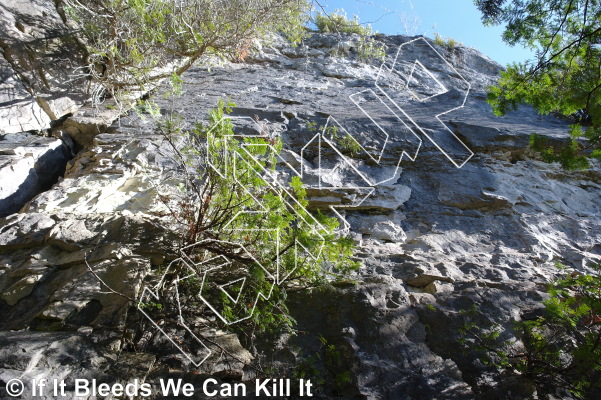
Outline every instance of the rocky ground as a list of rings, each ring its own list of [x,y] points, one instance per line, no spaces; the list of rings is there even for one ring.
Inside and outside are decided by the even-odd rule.
[[[422,40],[394,62],[398,49],[412,38],[379,36],[388,49],[387,71],[408,71],[418,58],[427,71],[417,72],[413,95],[427,97],[444,86],[451,94],[422,109],[409,92],[396,90],[393,81],[382,80],[378,61],[359,62],[356,52],[356,38],[314,34],[295,49],[277,39],[261,46],[243,62],[194,67],[184,75],[183,94],[176,98],[153,97],[163,112],[178,112],[188,126],[203,119],[219,98],[230,97],[236,104],[232,116],[254,118],[276,126],[285,142],[282,158],[306,171],[312,208],[337,208],[348,224],[362,266],[354,278],[358,283],[292,293],[288,301],[299,335],[262,335],[250,341],[222,331],[203,331],[216,352],[198,368],[191,364],[178,349],[146,321],[136,305],[149,278],[175,258],[176,237],[168,228],[158,196],[175,165],[169,147],[148,117],[131,112],[101,134],[78,136],[70,123],[52,126],[56,138],[42,138],[23,131],[49,129],[52,118],[34,127],[22,121],[11,123],[0,141],[2,161],[10,159],[0,187],[6,205],[0,229],[0,383],[15,378],[64,378],[71,393],[76,378],[88,378],[110,383],[144,381],[158,387],[160,378],[178,377],[199,387],[208,376],[224,382],[247,382],[263,375],[256,370],[270,368],[267,377],[290,377],[312,367],[324,381],[317,391],[320,398],[417,399],[500,399],[569,398],[564,394],[545,394],[524,379],[500,377],[459,345],[460,311],[477,304],[480,323],[510,327],[511,321],[540,311],[546,283],[559,273],[553,264],[558,261],[580,271],[601,258],[600,168],[571,173],[541,162],[525,149],[532,131],[558,141],[567,135],[567,122],[523,107],[503,117],[494,117],[485,101],[485,87],[495,81],[500,67],[473,49],[432,47]],[[316,154],[301,150],[315,138],[308,122],[321,126],[334,123],[346,129],[365,149],[354,155],[324,152],[322,177],[318,176]],[[41,103],[24,92],[22,98],[11,94],[0,109],[13,120],[14,108],[31,110]],[[48,163],[68,164],[57,184],[46,172]],[[422,130],[402,129],[412,111]],[[351,186],[375,190],[361,203]],[[451,129],[447,131],[433,116],[458,106],[464,106],[439,117]],[[329,361],[324,346],[332,346],[340,362]],[[162,328],[175,335],[180,325]],[[18,179],[36,181],[23,187]],[[19,15],[3,5],[2,12]],[[380,157],[371,157],[384,147]]]

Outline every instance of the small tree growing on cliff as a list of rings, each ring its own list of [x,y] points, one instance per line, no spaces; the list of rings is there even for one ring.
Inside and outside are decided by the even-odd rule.
[[[279,137],[271,132],[266,124],[256,120],[259,135],[235,136],[233,123],[225,116],[233,104],[220,101],[217,108],[211,111],[208,125],[197,124],[191,129],[182,129],[173,114],[158,120],[158,127],[176,154],[182,185],[177,193],[160,195],[174,229],[182,239],[178,251],[188,260],[171,264],[161,284],[168,298],[173,295],[169,281],[178,283],[179,299],[173,299],[171,305],[198,302],[199,289],[205,302],[219,303],[219,307],[205,306],[180,309],[180,316],[215,312],[224,326],[246,334],[255,330],[270,330],[291,327],[293,322],[285,305],[287,289],[312,287],[347,274],[359,266],[353,259],[353,241],[334,232],[339,224],[335,218],[309,212],[305,189],[296,175],[286,183],[276,179],[276,158],[282,146]],[[227,295],[222,289],[225,284],[234,295]],[[209,269],[217,272],[207,275]]]
[[[550,298],[544,302],[544,314],[536,318],[516,322],[515,331],[520,341],[507,342],[498,340],[501,336],[501,328],[497,326],[487,330],[475,321],[477,308],[463,312],[465,322],[459,332],[463,335],[462,343],[468,348],[480,352],[485,362],[505,371],[527,377],[543,388],[563,388],[579,398],[592,399],[601,392],[601,264],[592,264],[593,274],[570,273],[551,283],[548,290]]]
[[[292,42],[298,42],[304,33],[304,26],[308,17],[309,3],[305,0],[264,0],[260,1],[238,0],[97,0],[90,1],[76,0],[63,0],[66,13],[74,27],[86,43],[88,51],[87,74],[110,95],[118,98],[130,91],[148,87],[150,82],[184,72],[203,55],[210,54],[221,56],[237,57],[249,49],[254,39],[262,38],[269,32],[283,32]]]

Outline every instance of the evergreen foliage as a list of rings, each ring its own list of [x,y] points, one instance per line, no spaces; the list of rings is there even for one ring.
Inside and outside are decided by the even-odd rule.
[[[214,54],[224,57],[238,58],[247,52],[253,41],[271,32],[283,32],[292,42],[298,42],[304,34],[310,6],[307,0],[186,0],[63,0],[65,12],[70,22],[85,43],[88,52],[86,73],[95,81],[104,92],[103,96],[123,97],[130,91],[149,88],[149,84],[159,79],[168,77],[174,72],[180,75],[204,54]]]
[[[580,169],[588,167],[590,158],[601,159],[601,0],[474,0],[482,13],[484,23],[492,25],[507,24],[502,39],[510,45],[522,44],[536,52],[536,60],[528,62],[510,64],[502,74],[497,86],[490,88],[488,100],[497,115],[501,115],[523,103],[531,104],[542,114],[557,113],[571,118],[573,124],[570,129],[568,143],[563,146],[550,146],[538,136],[533,136],[531,144],[534,149],[541,152],[544,159],[550,162],[560,162],[566,169]]]
[[[515,331],[519,341],[501,341],[503,331],[500,326],[494,326],[484,329],[477,319],[478,310],[475,306],[471,309],[463,311],[464,322],[459,332],[463,335],[462,345],[483,355],[483,361],[500,369],[529,378],[540,386],[561,388],[569,391],[578,398],[590,399],[601,393],[601,264],[592,264],[593,274],[567,273],[561,278],[550,284],[548,291],[550,298],[544,302],[544,314],[537,318],[515,322]]]
[[[305,190],[299,177],[294,176],[284,185],[276,185],[276,157],[282,147],[281,139],[258,121],[261,131],[259,136],[235,136],[232,121],[225,116],[234,104],[220,101],[217,108],[211,111],[208,124],[197,124],[191,129],[180,129],[177,117],[166,117],[158,125],[178,156],[185,184],[181,186],[179,193],[162,198],[181,240],[180,247],[196,266],[217,256],[225,256],[232,263],[203,281],[206,292],[220,293],[219,286],[235,278],[244,278],[244,291],[239,287],[240,297],[236,302],[224,295],[212,300],[224,305],[223,312],[227,320],[233,321],[243,315],[252,315],[247,320],[229,327],[241,331],[290,329],[294,323],[285,305],[286,290],[314,287],[346,276],[358,267],[358,263],[352,260],[354,245],[352,239],[337,235],[338,219],[309,211]],[[198,283],[193,278],[181,292],[193,299],[198,292]],[[172,268],[173,277],[185,276],[189,264],[181,263]],[[274,286],[274,276],[279,276],[281,281]],[[198,270],[195,275],[203,277],[203,271]],[[260,292],[265,298],[256,298]]]

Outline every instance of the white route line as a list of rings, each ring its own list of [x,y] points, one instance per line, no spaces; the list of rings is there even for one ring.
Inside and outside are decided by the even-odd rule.
[[[430,44],[425,38],[420,37],[402,44],[397,52],[395,59],[390,69],[383,64],[380,69],[375,84],[382,93],[401,111],[403,115],[413,123],[418,130],[432,142],[455,167],[462,168],[468,160],[473,157],[474,153],[465,144],[461,139],[457,137],[453,131],[439,118],[441,116],[464,107],[471,89],[471,84],[433,47]],[[419,41],[422,42],[428,46],[430,50],[434,52],[458,78],[464,82],[467,87],[460,105],[451,108],[434,116],[439,122],[466,151],[469,155],[459,164],[445,151],[443,147],[436,142],[414,119],[405,111],[379,83],[380,78],[385,70],[392,72],[399,61],[404,46],[411,45]],[[449,92],[449,90],[425,68],[419,60],[415,60],[410,77],[405,79],[406,83],[405,88],[421,102]],[[416,93],[408,87],[415,68],[415,64],[419,64],[427,74],[433,78],[439,86],[445,89],[445,92],[438,93],[420,100]]]
[[[255,231],[272,232],[276,251],[275,275],[255,258],[241,243],[211,240],[204,240],[183,248],[180,257],[170,263],[160,280],[152,289],[145,287],[138,308],[171,343],[197,367],[209,358],[211,351],[191,330],[184,319],[179,298],[178,283],[183,280],[202,275],[198,296],[215,314],[226,325],[238,323],[251,317],[261,299],[269,300],[275,286],[283,283],[298,267],[299,249],[305,257],[317,261],[321,255],[325,240],[320,232],[326,229],[302,206],[291,192],[269,171],[263,168],[260,160],[248,149],[252,146],[264,146],[270,151],[297,176],[305,177],[307,168],[304,156],[308,148],[317,142],[317,185],[307,187],[321,189],[364,192],[349,205],[333,205],[329,207],[342,222],[343,227],[339,232],[349,233],[351,227],[341,213],[340,209],[351,209],[361,206],[374,191],[376,186],[389,181],[397,176],[402,162],[405,157],[414,162],[421,148],[422,140],[409,125],[371,89],[365,89],[348,97],[385,136],[376,157],[369,151],[333,117],[329,117],[322,131],[311,138],[300,152],[301,166],[300,172],[282,158],[271,144],[242,143],[241,148],[246,158],[237,152],[230,152],[222,141],[232,138],[270,138],[264,135],[233,135],[218,139],[211,133],[219,124],[236,120],[248,119],[257,125],[259,133],[264,129],[249,117],[224,117],[208,131],[206,164],[224,179],[230,177],[245,190],[252,200],[254,209],[237,213],[225,224],[226,230],[250,232]],[[471,86],[424,38],[420,37],[400,45],[391,66],[381,65],[375,84],[381,93],[426,137],[459,169],[475,154],[440,120],[441,116],[465,106]],[[434,115],[443,127],[462,145],[469,155],[462,163],[458,164],[393,98],[378,82],[385,72],[394,73],[404,46],[413,45],[419,41],[425,43],[468,87],[460,105]],[[232,264],[227,257],[220,255],[196,264],[186,255],[187,251],[208,241],[237,246],[264,271],[271,282],[268,293],[257,292],[251,309],[246,315],[231,322],[203,294],[208,274]],[[277,229],[249,228],[235,228],[235,220],[249,214],[265,214],[269,212],[251,190],[239,181],[236,172],[238,162],[245,163],[280,199],[290,211],[313,231],[322,242],[317,253],[312,253],[296,239],[293,248],[295,255],[295,267],[287,273],[280,269],[280,241],[281,231]],[[391,177],[383,180],[374,179],[363,172],[339,149],[333,138],[328,138],[328,127],[336,126],[340,133],[351,138],[360,149],[377,165],[381,165],[383,155],[391,142],[391,135],[362,104],[360,95],[370,94],[418,140],[414,155],[403,149]],[[159,301],[159,294],[174,263],[183,263],[190,274],[173,280],[180,323],[208,353],[199,361],[195,361],[193,356],[179,345],[144,309],[144,298],[149,297]],[[405,80],[405,89],[420,103],[450,91],[416,58],[408,77],[397,71]],[[322,168],[322,148],[324,144],[336,153],[346,167],[350,168],[365,186],[324,186],[322,178],[326,170]],[[441,89],[437,94],[422,98],[411,88],[414,73],[419,66]],[[217,286],[234,304],[238,304],[245,287],[246,277],[241,277]],[[221,151],[223,168],[213,164],[210,150]],[[236,298],[223,288],[240,283]],[[309,220],[296,212],[297,208],[304,210]],[[222,263],[204,269],[218,260]]]
[[[298,254],[302,252],[304,256],[314,262],[319,259],[326,239],[319,233],[326,230],[308,211],[302,215],[296,213],[296,209],[305,210],[294,195],[267,171],[263,167],[259,170],[254,167],[262,167],[260,162],[249,150],[249,146],[265,146],[276,154],[272,145],[243,143],[241,149],[255,165],[236,152],[231,152],[211,134],[218,125],[226,120],[230,121],[237,118],[223,118],[208,132],[206,164],[223,178],[232,178],[252,199],[254,208],[260,211],[239,211],[225,225],[225,230],[250,232],[255,231],[272,232],[276,250],[275,275],[261,263],[240,243],[210,241],[237,246],[261,268],[271,282],[267,293],[257,292],[250,310],[235,320],[230,320],[223,315],[218,306],[212,303],[203,293],[206,288],[208,274],[233,263],[224,256],[217,256],[195,265],[186,254],[187,250],[207,242],[206,240],[183,248],[179,258],[170,263],[162,277],[154,288],[145,287],[138,308],[169,341],[197,367],[210,356],[211,351],[190,329],[181,313],[181,305],[179,301],[178,282],[196,276],[200,273],[200,289],[197,296],[223,323],[230,325],[238,323],[251,317],[254,313],[260,299],[268,300],[273,292],[274,287],[283,283],[298,267]],[[236,174],[238,162],[246,163],[249,171],[254,171],[279,198],[291,212],[303,223],[310,227],[321,243],[317,253],[311,252],[296,239],[292,250],[296,254],[294,267],[289,271],[282,270],[280,260],[280,230],[259,228],[235,228],[235,220],[250,213],[266,215],[268,211],[250,189],[245,187]],[[160,301],[159,294],[174,263],[183,263],[189,273],[183,277],[179,276],[173,281],[179,314],[180,324],[201,344],[208,354],[199,361],[191,354],[185,350],[163,329],[153,319],[144,309],[144,299],[149,298]],[[245,287],[246,277],[241,277],[218,286],[234,304],[238,304]],[[223,169],[214,163],[210,156],[211,148],[221,152]],[[235,299],[223,288],[242,282]],[[261,135],[232,135],[224,139],[256,137],[266,139]],[[219,259],[223,262],[211,268],[203,268],[203,266],[212,264]],[[291,165],[280,158],[292,171],[297,172]],[[239,117],[252,121],[249,117]]]

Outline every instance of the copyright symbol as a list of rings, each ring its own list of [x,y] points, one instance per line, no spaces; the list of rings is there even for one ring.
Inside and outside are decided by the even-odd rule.
[[[6,385],[6,391],[9,396],[14,397],[20,396],[23,393],[24,389],[24,385],[22,381],[18,379],[11,379]]]

